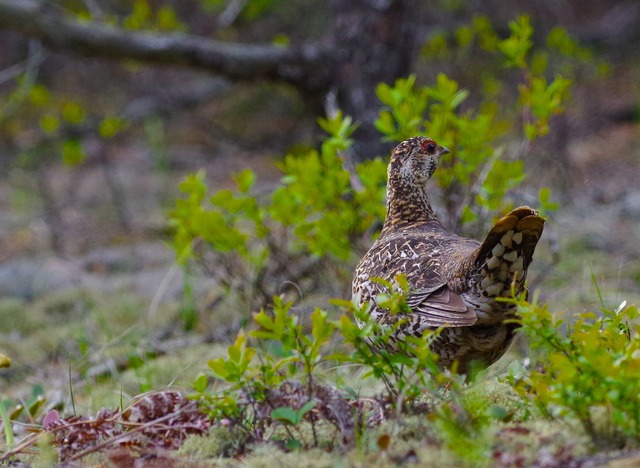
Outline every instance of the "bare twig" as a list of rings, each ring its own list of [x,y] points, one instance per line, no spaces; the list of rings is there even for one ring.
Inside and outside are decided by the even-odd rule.
[[[73,52],[114,59],[133,59],[157,64],[190,66],[222,74],[234,80],[278,79],[309,87],[318,82],[324,68],[319,66],[319,61],[328,57],[317,43],[285,48],[267,44],[247,44],[223,42],[206,38],[178,33],[157,33],[133,31],[96,22],[79,22],[47,9],[45,4],[32,0],[0,0],[0,28],[12,30],[39,39],[48,46]]]
[[[18,89],[0,110],[0,121],[6,118],[15,111],[28,96],[31,89],[36,82],[40,66],[44,57],[40,41],[32,39],[29,43],[29,49],[28,56],[25,62],[17,66],[17,68],[12,67],[4,72],[8,73],[1,79],[5,80],[16,77],[22,74],[25,79],[19,84]]]
[[[55,195],[50,183],[46,168],[42,167],[36,172],[36,179],[41,198],[43,202],[43,218],[49,230],[52,248],[57,255],[64,256],[65,252],[64,235],[64,225],[60,211],[55,199]]]
[[[228,27],[232,25],[236,20],[239,16],[247,3],[247,0],[230,0],[225,10],[219,15],[218,20],[218,25],[221,27]]]
[[[97,0],[83,0],[86,7],[89,12],[94,19],[99,20],[103,18],[104,14],[102,9],[98,3]]]
[[[118,174],[117,169],[111,158],[103,146],[98,151],[98,158],[102,166],[106,183],[108,188],[111,193],[112,201],[120,224],[124,231],[128,233],[132,231],[131,221],[132,217],[129,211],[124,193],[123,184]]]

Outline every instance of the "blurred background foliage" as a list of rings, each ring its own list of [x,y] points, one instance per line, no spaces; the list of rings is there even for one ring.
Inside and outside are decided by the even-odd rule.
[[[37,399],[42,382],[59,393],[47,397],[55,403],[67,401],[68,377],[85,391],[76,393],[79,403],[94,408],[122,397],[95,382],[117,378],[128,395],[173,382],[190,383],[197,372],[192,366],[216,354],[209,342],[228,342],[247,315],[274,293],[291,293],[308,306],[330,297],[348,297],[351,266],[373,235],[384,209],[381,198],[385,155],[398,139],[434,129],[461,159],[442,162],[453,170],[438,172],[438,210],[451,226],[479,236],[494,213],[515,202],[545,209],[549,219],[530,282],[555,309],[598,307],[601,299],[593,292],[592,277],[596,277],[612,310],[621,296],[632,302],[640,297],[640,203],[639,86],[640,6],[633,0],[550,1],[398,0],[311,1],[295,0],[61,0],[48,2],[0,0],[0,245],[0,351],[12,358],[12,368],[0,370],[0,378],[15,398]],[[212,203],[226,211],[207,220],[217,227],[217,250],[236,250],[242,258],[210,256],[200,249],[200,265],[176,260],[170,247],[202,249],[188,234],[176,240],[166,215],[180,219],[179,199],[194,210],[215,193]],[[291,257],[268,257],[287,233],[264,221],[266,215],[286,227],[298,222],[301,210],[308,216],[295,235],[314,241]],[[296,193],[321,188],[324,178],[339,181],[320,194],[333,190],[340,205],[328,207],[321,196],[309,207],[294,203]],[[495,171],[482,174],[490,190],[463,192],[477,181],[479,162],[496,157]],[[345,237],[314,230],[320,212],[329,208],[331,225],[350,230]],[[428,123],[404,118],[426,113],[427,102],[439,104]],[[265,242],[263,250],[245,247],[247,232]],[[469,146],[456,149],[456,134]],[[255,288],[266,276],[274,284]],[[236,278],[252,278],[250,289]],[[459,133],[448,133],[440,119]],[[451,123],[454,115],[466,124]],[[332,262],[320,258],[329,251]]]

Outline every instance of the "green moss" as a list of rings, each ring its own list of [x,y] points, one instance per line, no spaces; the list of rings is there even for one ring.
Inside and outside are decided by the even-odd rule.
[[[577,424],[573,424],[568,421],[562,422],[539,420],[533,420],[523,424],[505,424],[496,426],[493,447],[494,455],[504,461],[512,460],[510,464],[524,466],[540,466],[544,460],[554,460],[558,466],[568,466],[571,462],[587,456],[594,449],[588,438]]]
[[[47,294],[37,299],[33,305],[34,309],[46,317],[49,324],[59,323],[63,320],[79,319],[87,315],[95,306],[96,301],[94,293],[81,289],[67,289]]]
[[[155,388],[163,388],[173,384],[188,386],[193,380],[198,371],[192,371],[185,375],[185,367],[190,365],[194,366],[199,363],[187,363],[178,356],[163,356],[158,358],[146,360],[139,365],[123,372],[119,379],[120,384],[125,392],[132,394],[140,393]]]
[[[225,427],[213,427],[206,436],[190,436],[184,443],[178,452],[179,455],[198,460],[216,458],[233,457],[242,452],[242,448],[247,442],[246,434],[237,429],[232,429]]]
[[[286,467],[314,468],[340,466],[337,462],[340,457],[335,454],[330,454],[323,450],[319,449],[314,449],[303,451],[295,451],[287,453],[283,451],[278,447],[272,444],[262,444],[253,451],[252,454],[243,460],[242,466],[249,468],[263,468]]]
[[[526,419],[528,412],[522,401],[521,397],[516,393],[511,385],[505,382],[490,378],[476,384],[469,388],[465,393],[466,398],[482,401],[490,408],[496,408],[497,411],[491,413],[498,416],[498,411],[505,416],[501,419],[511,422],[516,421],[522,421]]]
[[[41,318],[38,314],[30,313],[27,304],[23,301],[13,298],[2,298],[0,301],[0,329],[4,334],[17,333],[22,335],[30,333],[41,326]]]

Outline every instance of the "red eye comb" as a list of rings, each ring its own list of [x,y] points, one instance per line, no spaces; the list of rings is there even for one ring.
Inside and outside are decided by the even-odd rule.
[[[436,145],[434,141],[432,140],[427,140],[423,142],[422,142],[420,146],[422,151],[431,153],[436,150]]]

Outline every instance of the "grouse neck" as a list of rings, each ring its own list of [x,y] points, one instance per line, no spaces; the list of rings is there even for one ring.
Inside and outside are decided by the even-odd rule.
[[[390,178],[387,188],[387,213],[382,233],[401,228],[413,225],[436,221],[437,222],[426,192],[426,183],[420,183],[414,180],[408,180],[404,178]]]

